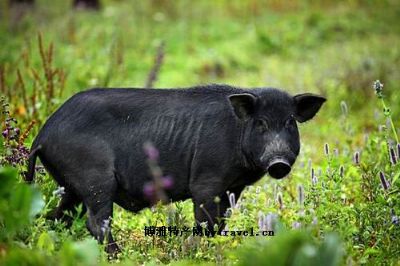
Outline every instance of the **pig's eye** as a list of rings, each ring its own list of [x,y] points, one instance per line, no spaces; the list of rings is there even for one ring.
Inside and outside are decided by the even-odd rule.
[[[296,126],[296,124],[295,119],[291,116],[287,121],[286,119],[285,127],[287,128],[291,128],[295,126]]]
[[[263,132],[264,132],[268,130],[268,125],[267,121],[261,119],[257,119],[256,122],[256,127],[258,131]]]

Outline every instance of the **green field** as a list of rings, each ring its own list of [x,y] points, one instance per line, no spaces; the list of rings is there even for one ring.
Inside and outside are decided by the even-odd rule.
[[[0,119],[3,135],[0,142],[0,265],[92,265],[114,263],[135,264],[312,265],[400,265],[400,143],[400,93],[400,1],[389,0],[377,1],[280,1],[276,0],[218,1],[150,0],[146,1],[104,0],[99,11],[73,10],[70,1],[56,0],[37,0],[34,7],[10,7],[7,1],[1,0],[0,6],[0,92],[3,110]],[[40,171],[33,186],[24,184],[21,173],[26,170],[26,155],[33,139],[50,114],[74,93],[93,87],[144,87],[150,80],[154,88],[188,87],[201,84],[219,83],[242,87],[277,87],[292,93],[312,92],[324,95],[328,100],[315,119],[300,126],[302,150],[290,175],[282,180],[274,180],[267,176],[243,192],[226,223],[230,230],[259,229],[260,223],[271,222],[276,235],[267,237],[219,236],[212,238],[196,236],[180,236],[154,237],[144,235],[144,226],[194,226],[193,205],[191,201],[155,206],[134,215],[114,205],[113,233],[123,252],[111,261],[85,228],[86,217],[76,217],[70,229],[61,222],[45,220],[45,215],[58,204],[57,185],[47,173]],[[382,91],[377,93],[373,85],[377,79],[384,85]]]

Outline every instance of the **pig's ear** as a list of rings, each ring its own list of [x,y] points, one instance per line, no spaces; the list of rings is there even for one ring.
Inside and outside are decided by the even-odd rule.
[[[301,94],[294,96],[295,108],[296,112],[295,115],[295,119],[299,122],[304,122],[309,120],[315,116],[315,115],[319,110],[322,105],[326,100],[327,99],[321,96],[309,93],[303,93],[305,94]]]
[[[244,93],[240,94],[234,94],[229,96],[229,100],[237,117],[243,120],[247,120],[253,112],[254,112],[257,99],[254,95],[247,93]]]

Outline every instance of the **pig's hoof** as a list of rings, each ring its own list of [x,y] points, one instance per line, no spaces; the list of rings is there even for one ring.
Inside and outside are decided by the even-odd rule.
[[[106,251],[108,255],[108,259],[112,260],[117,258],[118,253],[122,252],[121,251],[117,244],[114,242],[115,243],[110,243],[106,246],[105,251]]]

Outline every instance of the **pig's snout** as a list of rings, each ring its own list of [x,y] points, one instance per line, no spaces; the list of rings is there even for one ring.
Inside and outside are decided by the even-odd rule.
[[[276,179],[280,179],[286,176],[291,170],[291,166],[289,162],[286,159],[282,158],[276,158],[271,160],[267,168],[268,174],[272,177]]]

